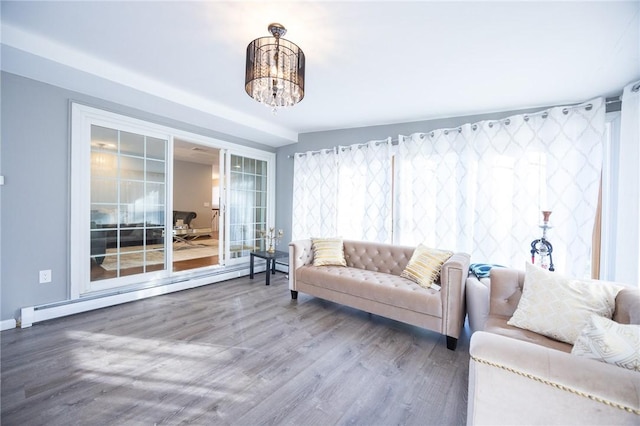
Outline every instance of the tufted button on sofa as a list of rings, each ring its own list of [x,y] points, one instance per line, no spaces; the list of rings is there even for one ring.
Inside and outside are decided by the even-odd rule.
[[[339,266],[313,266],[313,253],[311,240],[301,240],[289,243],[289,286],[293,300],[301,292],[410,324],[432,330],[447,336],[447,347],[454,351],[464,323],[465,314],[465,286],[469,265],[469,255],[462,253],[455,254],[443,264],[439,280],[442,289],[424,288],[409,280],[400,276],[407,265],[414,251],[414,247],[368,242],[344,240],[344,251],[347,267]]]

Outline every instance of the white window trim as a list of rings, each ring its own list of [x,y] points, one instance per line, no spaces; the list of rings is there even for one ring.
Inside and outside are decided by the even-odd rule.
[[[617,172],[619,163],[620,147],[620,119],[621,115],[619,111],[607,113],[605,117],[606,122],[607,134],[603,155],[602,176],[602,201],[600,263],[599,279],[612,281],[615,277],[616,243],[615,238],[617,231],[617,226],[616,213],[618,202],[618,176]]]
[[[264,152],[254,153],[252,155],[235,150],[227,150],[225,158],[225,171],[224,180],[221,179],[221,185],[225,185],[224,196],[220,208],[221,214],[224,214],[224,226],[222,231],[230,229],[230,219],[227,208],[230,202],[231,192],[226,190],[230,182],[229,176],[226,175],[231,169],[230,165],[231,155],[246,157],[267,162],[267,192],[268,196],[267,201],[267,213],[266,224],[275,224],[275,154]],[[231,258],[231,251],[227,240],[225,240],[224,249],[225,265],[235,265],[248,262],[246,257],[238,258]]]

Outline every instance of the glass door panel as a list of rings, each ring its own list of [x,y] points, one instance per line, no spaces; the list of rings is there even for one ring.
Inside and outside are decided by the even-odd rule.
[[[95,125],[91,125],[91,228],[90,232],[91,246],[91,282],[140,274],[165,269],[165,253],[166,167],[167,141],[143,135]]]
[[[264,244],[259,232],[267,229],[267,161],[234,155],[230,155],[229,182],[229,202],[228,206],[229,224],[229,251],[230,259],[244,258],[249,256],[250,251],[264,249]]]

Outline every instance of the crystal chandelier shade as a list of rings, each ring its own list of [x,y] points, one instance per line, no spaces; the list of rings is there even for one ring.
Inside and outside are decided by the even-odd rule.
[[[286,33],[286,29],[281,24],[271,24],[268,28],[274,37],[263,37],[252,41],[247,47],[246,59],[245,90],[249,96],[269,107],[275,112],[280,108],[292,106],[301,101],[304,96],[305,56],[302,50],[292,42],[281,38]]]

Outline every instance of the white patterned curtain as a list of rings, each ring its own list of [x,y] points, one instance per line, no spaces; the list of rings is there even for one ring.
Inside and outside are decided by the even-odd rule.
[[[414,245],[419,243],[471,253],[473,262],[497,263],[522,269],[524,261],[530,261],[530,242],[540,237],[541,210],[552,210],[551,223],[554,227],[547,236],[554,248],[553,257],[556,271],[581,277],[589,274],[591,239],[597,202],[603,147],[605,106],[601,98],[579,106],[553,108],[539,114],[513,116],[505,120],[468,124],[453,130],[441,130],[399,138],[396,160],[397,180],[395,185],[396,243]]]
[[[338,188],[338,235],[348,239],[391,243],[392,239],[392,177],[391,138],[381,141],[371,141],[363,145],[355,145],[338,148],[339,183]]]
[[[292,240],[314,237],[333,236],[337,235],[337,203],[338,179],[337,156],[335,149],[302,153],[295,153],[294,160],[293,203],[292,222]]]
[[[339,236],[348,239],[384,242],[391,242],[392,236],[391,212],[392,208],[392,193],[391,138],[381,141],[372,141],[365,144],[339,147],[337,151],[326,151],[301,153],[294,156],[294,175],[292,239]]]

